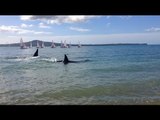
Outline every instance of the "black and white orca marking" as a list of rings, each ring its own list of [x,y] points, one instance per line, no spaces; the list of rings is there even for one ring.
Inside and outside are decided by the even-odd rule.
[[[64,60],[60,60],[56,62],[63,62],[65,64],[71,63],[75,63],[86,62],[90,60],[77,61],[73,61],[69,60],[66,54],[64,56]]]

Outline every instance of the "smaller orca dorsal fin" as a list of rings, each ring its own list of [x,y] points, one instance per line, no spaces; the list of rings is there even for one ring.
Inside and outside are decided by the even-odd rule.
[[[34,56],[38,56],[38,49],[37,49],[33,56],[36,57]]]
[[[66,64],[69,62],[67,55],[65,53],[64,58],[64,59],[63,63]]]

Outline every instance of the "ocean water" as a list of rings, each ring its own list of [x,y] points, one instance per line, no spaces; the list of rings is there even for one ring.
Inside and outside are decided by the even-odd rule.
[[[19,47],[0,47],[0,104],[3,105],[160,105],[160,45],[120,45],[118,46],[83,46],[80,48],[75,47],[67,48],[52,48],[48,47],[39,49],[39,57],[34,58],[32,56],[36,50],[35,47],[28,49],[19,49]],[[87,60],[84,62],[76,63],[72,63],[65,65],[62,63],[55,62],[55,59],[60,60],[64,59],[64,54],[66,54],[70,60],[81,61]]]

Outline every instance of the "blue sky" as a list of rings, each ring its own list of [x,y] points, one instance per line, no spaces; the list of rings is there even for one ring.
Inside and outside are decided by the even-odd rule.
[[[87,44],[87,43],[91,44],[95,44],[120,43],[141,43],[156,44],[160,44],[160,16],[141,16],[143,15],[135,16],[128,16],[124,15],[122,16],[114,15],[100,16],[78,15],[54,16],[56,15],[48,16],[43,15],[39,16],[32,15],[24,16],[25,15],[19,16],[0,16],[0,44],[10,43],[14,43],[19,42],[22,36],[24,42],[25,42],[37,39],[45,41],[49,41],[60,42],[65,40],[69,43],[70,42],[76,44],[79,40],[83,44]]]

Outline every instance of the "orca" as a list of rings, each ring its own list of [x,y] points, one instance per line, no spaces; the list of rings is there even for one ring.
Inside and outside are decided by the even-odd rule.
[[[34,57],[38,56],[38,49],[37,49],[33,56]]]
[[[65,53],[63,63],[66,64],[68,64],[70,62],[66,54]]]
[[[56,62],[63,62],[65,64],[71,63],[75,63],[86,62],[90,60],[77,61],[73,61],[69,60],[66,54],[64,56],[64,60],[60,60]]]

